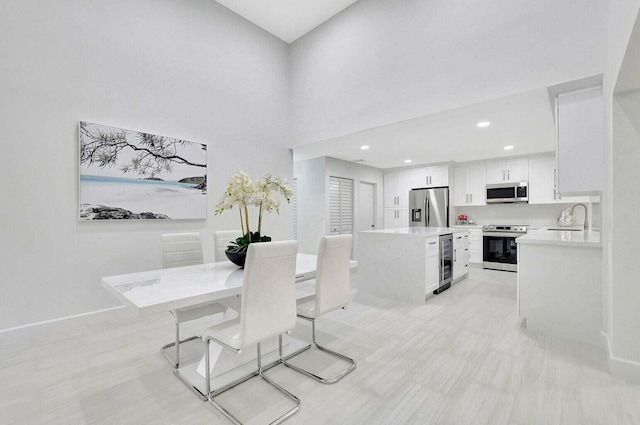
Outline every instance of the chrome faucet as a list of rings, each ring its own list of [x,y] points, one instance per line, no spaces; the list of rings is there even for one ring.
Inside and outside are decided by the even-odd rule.
[[[572,206],[570,211],[570,215],[573,216],[575,207],[580,206],[584,207],[584,220],[583,229],[586,230],[588,229],[588,212],[587,207],[584,203],[579,203]]]

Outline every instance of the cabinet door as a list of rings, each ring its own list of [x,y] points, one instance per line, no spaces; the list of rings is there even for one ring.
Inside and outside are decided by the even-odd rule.
[[[397,211],[399,210],[392,208],[385,208],[384,211],[384,227],[385,229],[389,229],[396,228],[397,216]]]
[[[605,131],[604,120],[604,107],[602,87],[597,87],[592,89],[563,94],[559,95],[557,101],[557,117],[556,121],[558,130],[557,150],[558,154],[558,189],[560,193],[570,194],[590,193],[603,190],[603,179],[602,159],[604,148]]]
[[[409,212],[408,208],[399,208],[398,211],[396,224],[395,228],[405,228],[409,227]]]
[[[484,164],[468,166],[468,183],[469,205],[485,205],[486,197],[486,173]]]
[[[428,179],[429,176],[427,168],[420,168],[418,169],[414,169],[410,171],[411,187],[412,189],[421,188],[425,188],[429,186]]]
[[[399,173],[396,172],[392,173],[388,173],[384,174],[384,208],[395,208],[398,204],[397,191],[398,181],[398,177]]]
[[[470,252],[468,247],[463,249],[460,261],[461,262],[462,270],[462,274],[465,274],[469,272],[469,264]]]
[[[486,164],[486,183],[491,184],[504,183],[506,180],[506,164],[503,162],[491,162]]]
[[[429,170],[430,178],[429,182],[429,186],[434,187],[438,187],[449,186],[449,166],[440,166],[438,167],[430,167]]]
[[[555,158],[549,157],[543,158],[535,158],[529,160],[529,204],[552,203],[556,202],[555,183]]]
[[[438,249],[434,252],[427,251],[425,262],[425,295],[430,293],[437,289],[439,285],[439,279],[440,267]]]
[[[411,176],[409,171],[399,172],[398,177],[397,186],[396,190],[398,198],[398,207],[408,208],[409,204],[409,192],[411,189]]]
[[[458,167],[453,169],[453,202],[454,206],[463,206],[467,205],[469,200],[468,181],[468,167]]]
[[[517,160],[507,161],[506,165],[507,179],[508,182],[519,182],[528,181],[528,160]]]
[[[464,252],[467,247],[462,233],[453,234],[453,278],[455,279],[464,274],[465,270],[464,263],[463,265]]]
[[[469,229],[469,262],[476,263],[482,263],[483,259],[483,237],[481,229]]]
[[[409,214],[407,208],[384,208],[384,229],[404,228],[409,227]]]

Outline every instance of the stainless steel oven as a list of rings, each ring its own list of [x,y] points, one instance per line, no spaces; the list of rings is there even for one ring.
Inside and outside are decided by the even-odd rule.
[[[517,247],[516,238],[527,233],[527,226],[521,225],[487,225],[483,227],[483,268],[490,269],[517,272]]]

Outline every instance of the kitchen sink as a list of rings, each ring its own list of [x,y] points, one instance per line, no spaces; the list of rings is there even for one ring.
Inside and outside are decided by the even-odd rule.
[[[546,230],[557,231],[581,231],[584,229],[566,228],[549,228]]]

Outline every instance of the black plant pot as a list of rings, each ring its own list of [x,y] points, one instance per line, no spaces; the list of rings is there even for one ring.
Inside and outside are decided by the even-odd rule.
[[[225,251],[225,253],[228,259],[239,267],[244,268],[245,261],[246,257],[246,251],[242,252],[233,252]]]

